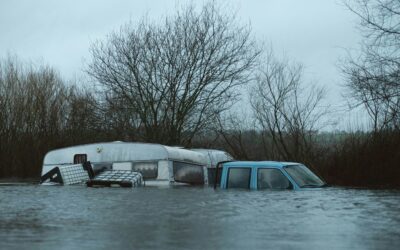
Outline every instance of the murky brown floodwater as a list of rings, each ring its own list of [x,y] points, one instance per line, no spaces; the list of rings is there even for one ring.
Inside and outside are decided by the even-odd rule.
[[[0,186],[0,249],[138,249],[146,248],[169,249],[338,249],[397,249],[400,245],[400,191],[362,190],[332,188],[302,192],[286,191],[278,192],[213,190],[212,188],[181,187],[177,188],[144,188],[132,189],[110,188],[88,188],[80,186],[61,187],[31,186]]]

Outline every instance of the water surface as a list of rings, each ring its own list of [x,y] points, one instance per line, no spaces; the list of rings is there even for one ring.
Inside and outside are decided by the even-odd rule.
[[[376,249],[396,249],[400,244],[400,192],[388,190],[363,190],[332,188],[302,192],[286,191],[266,192],[262,191],[216,190],[196,187],[156,188],[149,187],[134,189],[110,188],[88,188],[81,186],[67,186],[63,187],[26,185],[24,186],[0,186],[0,249],[130,249],[134,248],[181,249]]]

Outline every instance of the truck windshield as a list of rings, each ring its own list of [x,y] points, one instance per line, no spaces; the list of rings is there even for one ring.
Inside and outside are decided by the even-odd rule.
[[[323,181],[305,166],[303,165],[290,165],[283,167],[286,171],[299,186],[299,187],[303,188],[308,187],[322,187],[326,185],[324,181]]]

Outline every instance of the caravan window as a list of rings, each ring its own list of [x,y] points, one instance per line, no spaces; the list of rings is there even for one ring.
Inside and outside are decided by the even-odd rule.
[[[173,172],[175,181],[180,182],[182,182],[194,184],[204,184],[204,179],[203,166],[180,162],[173,162]]]
[[[157,163],[153,162],[135,162],[134,161],[132,170],[141,173],[144,179],[153,179],[157,178],[158,174],[158,167]]]
[[[78,164],[83,163],[87,161],[87,154],[75,154],[73,159],[73,163],[76,164]]]

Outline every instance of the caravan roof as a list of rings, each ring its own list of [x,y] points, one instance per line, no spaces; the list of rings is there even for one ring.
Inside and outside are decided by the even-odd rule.
[[[74,155],[81,154],[87,154],[87,159],[93,162],[111,162],[134,161],[147,161],[170,160],[186,162],[202,165],[207,165],[208,161],[206,157],[202,153],[176,147],[164,146],[165,145],[147,143],[127,142],[105,142],[103,143],[96,143],[63,148],[51,151],[46,154],[44,160],[44,165],[67,164],[72,164]]]
[[[206,156],[208,163],[209,167],[211,167],[215,168],[218,163],[220,162],[233,160],[234,159],[230,154],[226,152],[221,150],[211,149],[205,149],[195,148],[190,150],[201,153]]]

